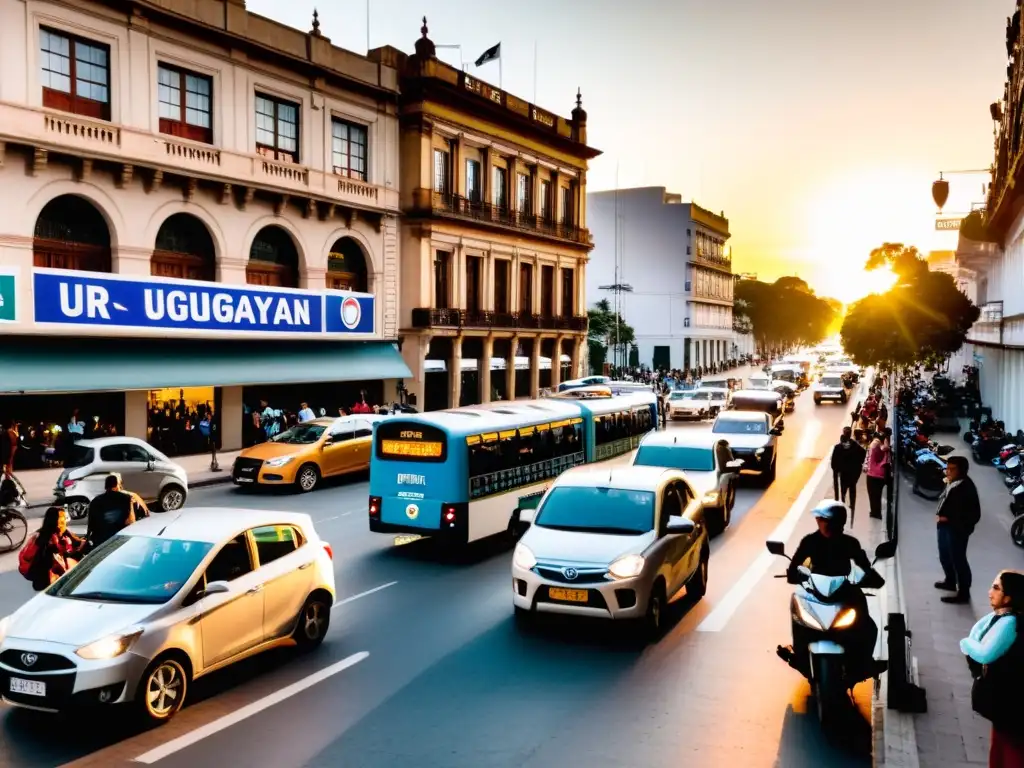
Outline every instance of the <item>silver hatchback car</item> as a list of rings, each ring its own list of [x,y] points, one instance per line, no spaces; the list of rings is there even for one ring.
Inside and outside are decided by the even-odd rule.
[[[707,591],[709,540],[701,499],[682,471],[660,467],[628,466],[603,467],[585,466],[566,471],[555,480],[535,510],[520,510],[513,514],[513,528],[529,525],[512,555],[513,601],[517,620],[523,621],[540,612],[638,621],[642,632],[652,640],[660,634],[664,612],[670,601],[683,591],[692,599],[700,599]]]
[[[89,502],[104,491],[106,476],[116,473],[120,476],[125,489],[137,493],[148,504],[156,504],[161,511],[176,511],[184,506],[188,492],[187,474],[184,468],[141,439],[123,436],[78,440],[70,449],[54,491],[57,503],[64,505],[72,519],[81,519],[87,514]]]
[[[131,702],[145,719],[158,723],[170,719],[181,707],[193,680],[267,649],[289,645],[310,648],[320,645],[328,628],[335,591],[332,548],[319,538],[308,515],[258,510],[199,508],[137,522],[93,551],[55,583],[0,622],[0,696],[7,703],[47,712]]]

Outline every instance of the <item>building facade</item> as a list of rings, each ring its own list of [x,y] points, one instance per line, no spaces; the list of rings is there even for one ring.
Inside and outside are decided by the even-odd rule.
[[[960,267],[973,273],[976,293],[976,303],[981,309],[981,315],[968,334],[970,358],[979,367],[982,403],[992,409],[993,418],[1004,421],[1010,432],[1024,428],[1024,185],[1024,47],[1021,24],[1021,4],[1018,0],[1013,16],[1007,20],[1005,45],[1008,59],[1007,74],[1002,99],[991,105],[989,117],[997,123],[993,169],[982,226],[973,226],[972,217],[965,219],[960,231],[956,258]]]
[[[438,60],[425,21],[413,56],[389,47],[374,50],[370,56],[401,74],[401,251],[400,330],[402,355],[412,374],[405,386],[421,408],[431,409],[531,396],[579,373],[587,326],[584,275],[591,244],[586,225],[586,175],[588,161],[600,153],[586,145],[586,116],[579,99],[569,121],[481,81]]]
[[[733,276],[726,243],[730,235],[728,220],[659,187],[592,192],[587,200],[589,221],[595,244],[587,274],[587,295],[592,305],[601,298],[611,299],[611,292],[601,286],[627,285],[632,289],[620,292],[623,320],[634,328],[641,363],[657,369],[683,369],[720,363],[734,356],[733,309]]]
[[[84,435],[116,433],[146,438],[169,453],[191,453],[203,443],[195,434],[197,417],[212,406],[222,449],[232,449],[258,438],[249,412],[264,406],[294,412],[302,401],[332,414],[365,396],[376,403],[391,399],[408,372],[395,346],[398,330],[398,72],[386,65],[336,47],[320,33],[317,18],[306,33],[247,12],[243,0],[139,0],[128,5],[110,0],[3,1],[0,5],[0,186],[0,421],[14,418],[37,433],[66,431],[69,424],[85,421]]]

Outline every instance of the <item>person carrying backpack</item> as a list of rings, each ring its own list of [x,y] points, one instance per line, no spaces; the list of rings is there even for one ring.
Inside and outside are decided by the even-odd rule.
[[[961,651],[965,654],[974,682],[972,689],[972,708],[992,723],[989,768],[1021,768],[1024,764],[1024,671],[1024,640],[1021,635],[1022,624],[1020,618],[1024,604],[1024,572],[1005,570],[997,575],[988,591],[989,601],[993,611],[978,621],[972,629],[969,636],[960,641]]]

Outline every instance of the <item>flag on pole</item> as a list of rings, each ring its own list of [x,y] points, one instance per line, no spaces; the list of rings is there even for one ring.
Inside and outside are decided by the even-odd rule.
[[[479,67],[489,62],[500,59],[500,52],[501,44],[499,43],[484,52],[475,62],[475,66]]]

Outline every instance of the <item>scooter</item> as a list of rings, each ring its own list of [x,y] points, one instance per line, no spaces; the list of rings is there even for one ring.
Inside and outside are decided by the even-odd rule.
[[[854,607],[837,601],[836,595],[847,582],[860,587],[881,588],[886,582],[873,568],[866,574],[851,563],[851,573],[847,576],[832,577],[814,573],[803,565],[797,567],[804,580],[797,588],[791,600],[791,610],[795,641],[797,627],[807,643],[806,654],[796,654],[793,648],[779,646],[776,654],[809,680],[816,701],[820,725],[827,735],[838,735],[837,728],[850,701],[848,693],[858,683],[880,674],[888,665],[883,662],[851,658],[843,645],[844,631],[856,625],[858,617]],[[878,560],[890,558],[896,553],[896,541],[886,541],[877,546],[872,567]],[[766,547],[771,554],[788,558],[783,541],[766,541]],[[806,666],[799,664],[797,658],[806,658]],[[775,576],[786,579],[786,573]]]

